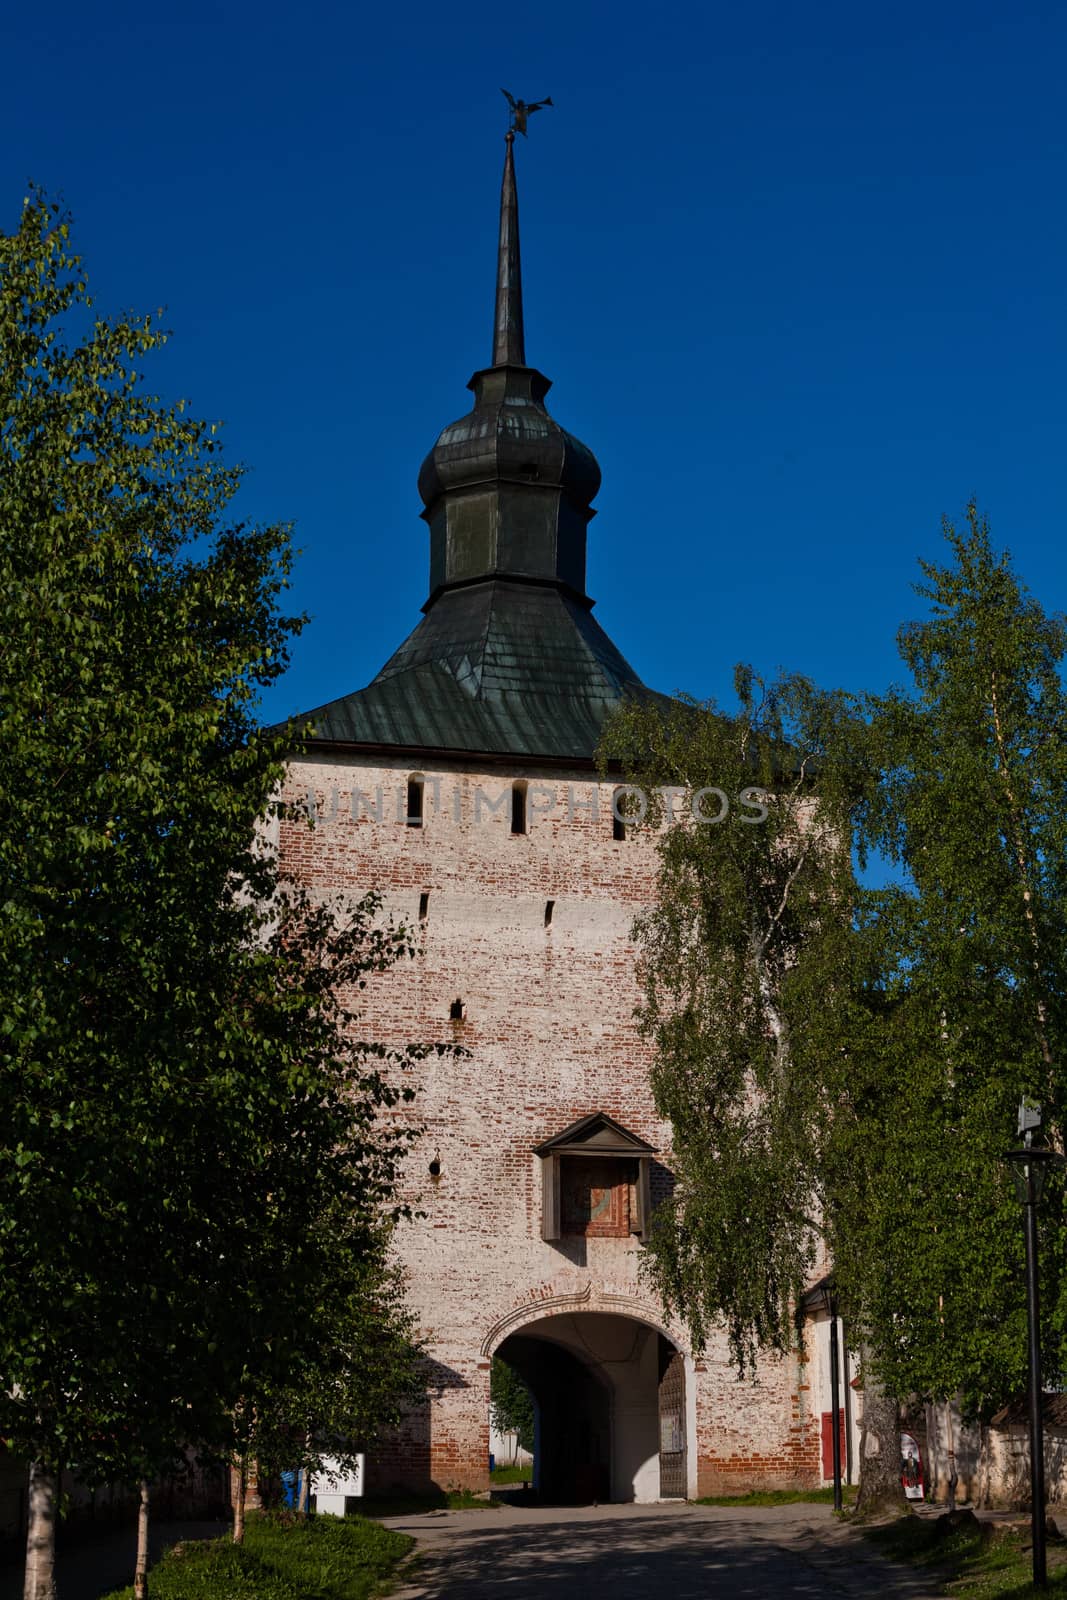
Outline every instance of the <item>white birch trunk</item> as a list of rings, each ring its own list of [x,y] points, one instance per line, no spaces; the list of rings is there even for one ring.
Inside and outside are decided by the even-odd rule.
[[[233,1496],[233,1505],[234,1521],[232,1538],[235,1544],[242,1544],[244,1539],[246,1480],[246,1459],[242,1456],[232,1474],[231,1480]]]
[[[23,1600],[55,1600],[55,1521],[57,1490],[56,1478],[39,1462],[31,1462],[29,1473],[27,1544]]]
[[[134,1600],[148,1600],[148,1541],[149,1519],[149,1484],[143,1478],[140,1483],[140,1495],[137,1530],[137,1546],[134,1581]]]

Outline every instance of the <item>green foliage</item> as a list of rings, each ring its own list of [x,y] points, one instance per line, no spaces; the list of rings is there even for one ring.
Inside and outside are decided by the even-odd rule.
[[[964,531],[945,525],[950,564],[923,563],[929,619],[903,628],[899,645],[914,686],[854,702],[791,679],[762,696],[751,672],[739,673],[740,715],[682,702],[664,712],[632,706],[609,731],[604,749],[638,782],[676,785],[684,796],[713,783],[733,797],[747,781],[775,794],[765,826],[747,825],[736,809],[717,827],[680,819],[661,833],[658,904],[639,924],[644,1030],[656,1046],[656,1105],[674,1124],[675,1195],[657,1214],[650,1255],[651,1276],[700,1341],[721,1321],[743,1366],[760,1346],[785,1347],[797,1301],[821,1248],[827,1249],[852,1338],[865,1347],[868,1376],[896,1395],[959,1396],[977,1414],[1021,1388],[1026,1364],[1020,1214],[1004,1160],[1023,1093],[1043,1101],[1052,1142],[1063,1149],[1067,1000],[1067,706],[1062,676],[1067,631],[1026,593],[972,505]],[[1057,1381],[1067,1366],[1067,1294],[1063,1181],[1053,1177],[1042,1205],[1042,1269],[1047,1311],[1046,1381]],[[898,868],[902,881],[884,890],[861,890],[852,879],[848,845],[862,860],[876,851]]]
[[[855,795],[855,775],[842,757],[842,729],[848,727],[848,704],[795,677],[767,687],[748,669],[738,669],[739,714],[684,700],[669,707],[629,704],[608,728],[601,751],[646,790],[665,791],[649,822],[660,826],[657,902],[637,923],[643,997],[639,1024],[656,1049],[652,1081],[658,1111],[672,1122],[673,1195],[656,1213],[646,1264],[661,1295],[687,1322],[698,1345],[723,1321],[739,1366],[748,1366],[760,1345],[783,1349],[794,1339],[793,1308],[815,1260],[821,1213],[822,1132],[828,1112],[824,1078],[795,1070],[794,1041],[820,1000],[851,910],[848,817]],[[722,800],[698,794],[715,787],[731,802],[721,822],[694,820],[722,812]]]
[[[249,1550],[263,1565],[303,1589],[311,1586],[326,1600],[365,1600],[394,1569],[415,1543],[409,1536],[359,1517],[341,1519],[320,1517],[294,1524],[283,1518],[252,1518],[245,1535]]]
[[[150,1573],[150,1590],[153,1600],[307,1600],[309,1589],[298,1586],[284,1576],[272,1572],[243,1545],[235,1545],[230,1541],[214,1541],[204,1544],[187,1544],[175,1547]],[[106,1600],[134,1600],[133,1586],[112,1593]]]
[[[256,696],[282,672],[298,621],[279,610],[289,566],[288,531],[225,522],[241,474],[221,460],[216,429],[147,391],[140,371],[166,341],[151,319],[98,319],[63,215],[34,195],[15,234],[0,234],[0,707],[5,732],[0,803],[0,1431],[16,1451],[89,1477],[150,1475],[187,1439],[219,1444],[254,1425],[255,1400],[310,1372],[320,1349],[337,1361],[338,1292],[349,1310],[360,1296],[391,1307],[383,1322],[366,1308],[358,1335],[387,1326],[406,1338],[385,1256],[399,1163],[412,1139],[402,1114],[404,1072],[425,1054],[360,1042],[355,1007],[366,980],[411,950],[406,933],[382,925],[376,899],[326,905],[279,880],[270,829],[297,825],[268,815],[294,730],[257,727]]]
[[[414,1544],[412,1538],[361,1518],[336,1519],[324,1517],[298,1523],[282,1518],[250,1517],[242,1547],[224,1540],[175,1546],[151,1572],[150,1585],[153,1600],[366,1600],[380,1588]],[[106,1600],[132,1600],[133,1588],[114,1593]]]
[[[1032,1564],[1029,1535],[1015,1529],[983,1522],[977,1527],[970,1523],[948,1533],[937,1521],[908,1515],[886,1526],[863,1530],[864,1536],[874,1544],[882,1555],[928,1572],[932,1581],[944,1586],[944,1592],[961,1597],[979,1597],[983,1600],[1024,1600],[1044,1594],[1067,1594],[1067,1552],[1053,1542],[1048,1549],[1049,1587],[1037,1591],[1031,1584]]]
[[[1026,1381],[1020,1211],[1002,1154],[1014,1141],[1016,1107],[1024,1093],[1042,1100],[1052,1140],[1062,1149],[1067,981],[1067,703],[1061,674],[1067,639],[1062,619],[1047,617],[990,543],[988,528],[971,505],[965,530],[945,526],[952,564],[923,564],[930,619],[902,629],[899,645],[914,687],[868,700],[869,750],[882,775],[860,818],[860,840],[900,866],[904,886],[863,895],[852,944],[849,986],[833,991],[843,1003],[823,1009],[810,1036],[816,1055],[844,1046],[829,1180],[837,1199],[828,1227],[839,1279],[891,1392],[945,1397],[959,1391],[972,1413],[997,1405]],[[1046,1382],[1064,1371],[1063,1185],[1053,1179],[1042,1203],[1042,1275],[1047,1310]]]
[[[528,1388],[512,1367],[500,1357],[494,1357],[491,1368],[490,1391],[494,1425],[499,1433],[516,1432],[520,1447],[531,1452],[534,1447],[534,1403]]]
[[[326,1458],[352,1466],[356,1455],[369,1447],[382,1428],[399,1421],[407,1407],[425,1391],[421,1349],[413,1316],[405,1304],[403,1278],[388,1254],[389,1230],[383,1227],[376,1242],[368,1244],[365,1230],[353,1229],[353,1216],[332,1205],[318,1222],[327,1290],[314,1310],[316,1345],[297,1354],[280,1380],[269,1379],[256,1389],[254,1452],[262,1468],[318,1470]]]

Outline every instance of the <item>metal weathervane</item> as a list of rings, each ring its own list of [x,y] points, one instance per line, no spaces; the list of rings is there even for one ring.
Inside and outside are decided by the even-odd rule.
[[[550,96],[540,101],[528,103],[521,99],[516,100],[508,90],[502,89],[502,93],[506,98],[511,109],[511,115],[509,123],[509,137],[517,132],[526,137],[528,117],[543,108],[554,106]]]

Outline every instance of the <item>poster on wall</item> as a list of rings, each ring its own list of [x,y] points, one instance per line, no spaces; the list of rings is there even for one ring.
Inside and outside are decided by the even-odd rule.
[[[910,1433],[902,1432],[900,1436],[901,1481],[906,1499],[920,1501],[924,1499],[924,1480],[922,1459],[917,1441]]]
[[[684,1450],[685,1446],[684,1426],[681,1416],[674,1412],[663,1412],[660,1416],[660,1453],[675,1454]]]

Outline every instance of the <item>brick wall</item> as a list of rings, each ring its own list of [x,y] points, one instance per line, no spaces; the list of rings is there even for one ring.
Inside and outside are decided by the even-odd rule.
[[[419,955],[368,985],[362,1007],[366,1034],[390,1042],[455,1040],[470,1054],[462,1061],[430,1059],[421,1068],[415,1112],[427,1131],[408,1165],[408,1192],[427,1214],[401,1231],[400,1248],[410,1276],[410,1296],[433,1352],[428,1404],[368,1464],[368,1481],[483,1487],[487,1484],[489,1355],[519,1318],[577,1306],[650,1317],[686,1351],[684,1331],[668,1326],[637,1277],[641,1245],[626,1237],[541,1239],[541,1178],[533,1147],[589,1112],[604,1111],[656,1148],[658,1160],[669,1169],[669,1129],[656,1115],[647,1083],[648,1054],[632,1023],[637,994],[630,926],[653,892],[654,842],[647,836],[613,839],[610,785],[599,785],[584,771],[465,769],[317,754],[292,761],[285,798],[316,810],[315,827],[298,818],[275,824],[275,838],[287,868],[319,891],[381,892],[388,914],[419,931]],[[756,1385],[738,1384],[721,1343],[698,1356],[696,1407],[699,1490],[819,1481],[819,1426],[795,1359],[765,1362]],[[520,777],[528,783],[528,832],[511,833],[510,783]],[[407,781],[413,770],[425,777],[423,827],[407,826]],[[441,1161],[438,1179],[427,1172],[433,1157]],[[449,1017],[458,1000],[464,1018]]]

